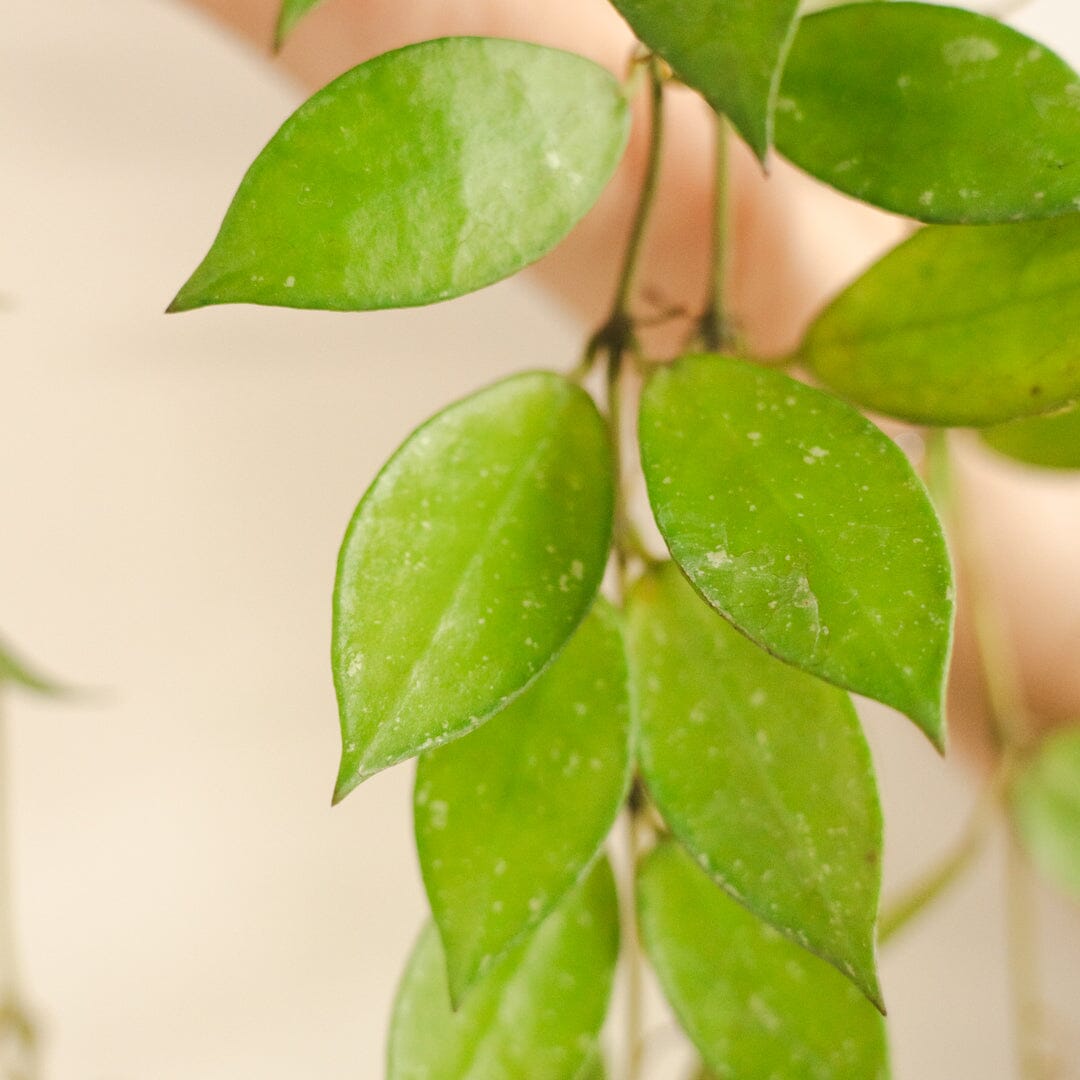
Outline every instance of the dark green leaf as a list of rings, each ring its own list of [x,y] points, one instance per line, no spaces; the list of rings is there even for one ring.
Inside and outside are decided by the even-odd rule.
[[[888,704],[911,717],[939,747],[943,744],[942,694],[951,638],[952,584],[945,542],[926,493],[898,447],[851,407],[774,371],[718,356],[693,356],[658,371],[644,390],[640,422],[642,458],[651,503],[672,555],[704,598],[755,642],[782,659],[831,682]]]
[[[342,545],[334,597],[333,667],[342,724],[343,752],[335,799],[340,799],[372,773],[468,732],[500,710],[546,666],[571,635],[592,602],[605,567],[612,524],[612,472],[607,428],[588,395],[574,384],[552,373],[527,373],[506,380],[448,408],[413,433],[385,467],[359,504]]]
[[[1010,800],[1013,819],[1018,831],[1033,859],[1044,872],[1080,900],[1080,728],[1070,728],[1058,732],[1047,738],[1014,779],[1010,788]]]
[[[0,690],[7,684],[29,691],[48,696],[62,695],[67,692],[66,688],[31,668],[11,651],[0,640]]]
[[[619,943],[617,905],[611,869],[603,859],[538,929],[499,961],[456,1013],[451,1007],[446,980],[444,958],[435,927],[429,924],[412,956],[397,997],[390,1033],[388,1080],[506,1080],[515,1076],[532,1080],[576,1080],[595,1053],[596,1041],[608,1004]]]
[[[760,159],[764,160],[772,142],[773,117],[783,64],[795,29],[798,0],[704,0],[690,5],[680,0],[612,0],[644,44],[667,60],[680,79],[703,94],[715,111],[727,116]]]
[[[295,27],[307,13],[320,4],[323,0],[282,0],[275,28],[274,44],[276,49],[281,47],[285,40]]]
[[[767,655],[704,605],[670,562],[641,578],[629,598],[628,629],[638,710],[641,770],[650,793],[673,833],[727,892],[758,915],[844,972],[876,1003],[881,1003],[874,953],[876,915],[881,876],[882,824],[870,754],[848,695]]]
[[[1054,409],[1080,396],[1080,214],[1046,221],[996,226],[927,228],[887,255],[830,304],[811,327],[799,356],[827,386],[870,409],[923,423],[954,426],[985,425]]]
[[[288,120],[255,161],[242,182],[212,248],[170,307],[174,312],[217,303],[242,302],[340,310],[363,310],[424,304],[460,295],[510,275],[553,248],[595,202],[621,157],[628,131],[628,106],[620,87],[605,69],[572,54],[513,41],[476,38],[446,38],[390,52],[349,71],[313,97]]]
[[[1080,207],[1080,80],[1060,58],[1015,30],[991,18],[957,8],[898,2],[843,5],[802,19],[787,62],[776,117],[776,146],[786,157],[821,180],[862,200],[924,221],[985,223],[1054,216]]]
[[[861,994],[830,966],[795,945],[722,893],[677,845],[667,842],[654,851],[641,866],[638,881],[639,919],[643,940],[667,997],[704,1060],[719,1076],[750,1080],[882,1080],[888,1076],[887,1048],[883,1018]]]
[[[631,761],[629,707],[625,650],[616,615],[607,603],[601,599],[556,662],[525,692],[480,731],[421,757],[416,780],[415,811],[417,848],[431,906],[447,958],[450,993],[455,1002],[511,943],[546,916],[594,859],[617,816],[628,788]]]
[[[1025,418],[984,430],[980,433],[984,441],[995,450],[1019,461],[1047,468],[1075,470],[1080,468],[1080,408],[1074,408],[1048,416]]]

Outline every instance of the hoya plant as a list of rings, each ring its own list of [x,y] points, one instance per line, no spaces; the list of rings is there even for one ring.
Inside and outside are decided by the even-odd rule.
[[[365,492],[344,534],[333,592],[332,667],[343,739],[335,802],[378,772],[416,758],[414,836],[432,916],[404,969],[387,1044],[390,1080],[644,1078],[647,1061],[641,1001],[647,963],[700,1058],[701,1075],[749,1080],[873,1080],[890,1074],[877,946],[942,890],[965,862],[961,851],[893,909],[881,914],[882,819],[869,752],[850,694],[881,701],[942,751],[956,587],[942,519],[962,560],[966,548],[950,495],[948,429],[975,428],[995,451],[1048,468],[1080,468],[1080,77],[1050,50],[994,18],[964,9],[906,1],[802,8],[796,0],[613,0],[639,41],[622,78],[578,55],[517,40],[462,36],[415,42],[347,71],[299,107],[248,169],[209,251],[171,303],[171,312],[233,302],[353,311],[432,304],[502,280],[554,249],[599,199],[617,169],[635,123],[646,127],[644,179],[608,314],[576,355],[508,378],[449,406],[406,438]],[[754,356],[728,307],[727,140],[741,137],[765,169],[776,154],[847,195],[912,220],[911,236],[828,302],[788,356]],[[638,284],[643,240],[660,180],[665,94],[677,83],[700,94],[716,114],[716,188],[710,292],[674,360],[645,348]],[[989,805],[1006,810],[1038,866],[1080,895],[1080,729],[1038,740],[995,660],[1000,624],[988,611],[977,620],[997,742]],[[866,413],[911,424],[926,438],[925,477]],[[617,973],[625,983],[621,1047],[600,1038]],[[285,0],[277,29],[282,40],[315,2]]]

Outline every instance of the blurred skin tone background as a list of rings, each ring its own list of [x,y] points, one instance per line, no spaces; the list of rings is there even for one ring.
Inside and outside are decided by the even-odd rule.
[[[265,58],[275,6],[267,0],[203,0],[204,10],[175,3],[8,0],[0,61],[0,132],[9,166],[0,172],[0,496],[0,629],[28,658],[95,693],[63,704],[5,696],[11,880],[21,984],[41,1023],[43,1076],[54,1080],[208,1080],[382,1077],[385,1027],[397,978],[425,912],[411,838],[410,766],[377,776],[331,813],[328,802],[340,743],[328,663],[329,599],[337,548],[353,507],[377,469],[413,426],[450,401],[513,370],[571,366],[607,301],[642,158],[636,142],[613,188],[568,244],[529,276],[432,309],[353,315],[223,307],[165,319],[161,311],[208,245],[246,166],[308,90],[384,49],[449,32],[519,36],[576,49],[621,70],[628,34],[602,0],[522,4],[331,0],[300,28],[276,65]],[[897,1080],[1009,1079],[1014,1075],[1000,837],[961,884],[882,954]],[[1031,706],[1047,719],[1080,718],[1080,486],[970,452],[961,471],[988,577],[1007,611]],[[732,305],[752,343],[773,352],[792,342],[812,310],[905,230],[903,224],[851,205],[778,165],[765,185],[742,156],[735,165]],[[875,752],[887,815],[886,897],[937,859],[962,832],[980,782],[971,752],[940,761],[913,727],[880,707],[863,709]],[[641,307],[697,306],[706,268],[700,238],[709,195],[707,119],[690,94],[674,93],[662,199],[645,264]],[[1057,1077],[1080,1077],[1080,914],[1049,890],[1039,894],[1040,966]],[[1035,0],[1015,21],[1080,64],[1080,18],[1068,0]],[[659,1013],[653,1075],[679,1077],[685,1058]],[[961,679],[954,746],[974,746],[979,696]]]

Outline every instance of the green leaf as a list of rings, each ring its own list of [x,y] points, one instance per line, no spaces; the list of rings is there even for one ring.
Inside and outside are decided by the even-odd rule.
[[[604,1058],[599,1046],[593,1046],[589,1056],[576,1076],[574,1080],[607,1080],[608,1074]]]
[[[274,45],[275,49],[280,49],[285,40],[302,18],[314,8],[320,4],[323,0],[282,0],[275,28]]]
[[[649,791],[671,830],[716,882],[750,910],[848,975],[870,999],[883,1008],[875,967],[875,927],[881,874],[882,822],[869,750],[848,695],[767,655],[703,604],[670,562],[639,579],[628,605],[628,631],[638,713],[641,770]]]
[[[1047,468],[1073,470],[1080,469],[1080,408],[1075,407],[1052,415],[1020,419],[996,427],[985,429],[980,433],[984,441],[996,451],[1022,462]]]
[[[690,5],[680,0],[612,0],[636,34],[651,49],[663,57],[682,81],[700,92],[717,112],[727,116],[760,159],[764,161],[772,142],[773,119],[784,61],[796,26],[798,0],[704,0]]]
[[[538,929],[504,957],[457,1011],[452,1010],[446,981],[444,957],[434,925],[428,925],[413,954],[397,996],[390,1032],[387,1080],[507,1080],[510,1076],[538,1080],[576,1080],[594,1056],[597,1036],[608,1005],[619,944],[617,903],[610,866],[603,859]]]
[[[371,774],[470,731],[506,706],[553,658],[588,611],[604,571],[612,527],[612,467],[607,426],[583,389],[553,373],[526,373],[501,382],[448,408],[417,430],[385,466],[359,504],[343,542],[335,585],[332,659],[342,725],[343,756],[334,800],[339,800]]]
[[[36,671],[18,657],[0,640],[0,689],[9,684],[24,690],[47,696],[59,696],[68,692],[67,688]]]
[[[796,946],[722,893],[677,845],[668,842],[655,849],[640,868],[638,880],[639,922],[644,943],[670,1004],[707,1064],[718,1076],[752,1080],[885,1080],[889,1074],[884,1019],[860,993],[830,966]]]
[[[898,2],[849,4],[806,17],[801,22],[785,68],[776,119],[776,144],[781,153],[815,177],[859,199],[924,221],[983,223],[1045,217],[1075,211],[1080,205],[1080,80],[1054,53],[997,20],[957,8]]]
[[[455,1003],[513,941],[546,917],[593,860],[616,819],[628,789],[631,765],[628,678],[622,632],[611,606],[601,599],[555,663],[525,692],[480,731],[421,757],[417,773],[415,801],[416,839],[424,881],[446,955],[451,996]]]
[[[642,460],[652,508],[671,553],[702,596],[751,639],[780,658],[826,680],[888,704],[911,717],[940,749],[943,744],[942,694],[951,638],[952,584],[944,538],[926,493],[899,448],[853,408],[781,374],[719,356],[690,356],[656,372],[643,393],[640,422]]]
[[[1018,832],[1031,856],[1044,873],[1080,900],[1080,728],[1063,729],[1048,737],[1012,781],[1009,793],[1012,816]]]
[[[170,312],[233,301],[336,310],[363,310],[426,304],[467,293],[512,274],[553,248],[596,201],[620,159],[628,135],[629,108],[619,85],[607,71],[578,56],[521,42],[479,38],[447,38],[402,48],[354,68],[311,98],[282,127],[248,170],[209,253],[170,306]]]
[[[996,226],[927,228],[888,254],[830,304],[810,329],[798,356],[829,387],[869,409],[923,423],[954,426],[981,426],[1057,408],[1080,396],[1080,214],[1046,221]]]

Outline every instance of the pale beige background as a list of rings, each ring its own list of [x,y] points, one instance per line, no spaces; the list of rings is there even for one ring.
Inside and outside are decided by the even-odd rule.
[[[0,48],[0,506],[0,626],[30,654],[67,679],[104,690],[100,700],[60,706],[22,699],[8,703],[16,902],[26,989],[43,1017],[48,1080],[334,1080],[381,1077],[383,1034],[395,981],[424,911],[411,846],[408,767],[378,777],[330,812],[338,739],[327,660],[329,593],[337,545],[353,506],[379,464],[414,424],[450,399],[513,369],[572,363],[581,333],[524,283],[510,283],[434,310],[350,317],[237,308],[166,318],[160,312],[209,241],[243,168],[300,98],[257,57],[177,5],[147,0],[5,0]],[[883,958],[899,1080],[1012,1077],[998,853],[992,852],[960,890]],[[879,709],[869,715],[889,817],[888,882],[905,881],[958,833],[974,789],[959,765],[942,765],[907,724]],[[1052,941],[1043,958],[1064,1059],[1060,1076],[1080,1077],[1080,919],[1060,900],[1045,897]],[[1026,20],[1074,61],[1080,59],[1080,22],[1067,0],[1046,1]],[[661,1042],[656,1075],[671,1076],[679,1059]]]

